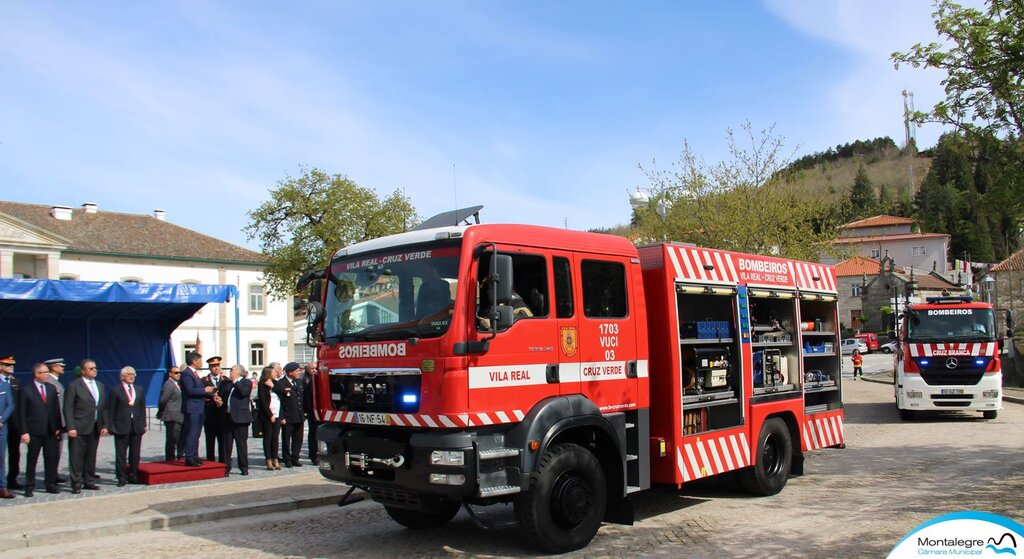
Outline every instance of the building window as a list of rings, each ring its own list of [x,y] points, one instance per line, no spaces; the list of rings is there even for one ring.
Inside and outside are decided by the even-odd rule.
[[[871,249],[871,258],[876,259],[880,258],[880,249]]]
[[[861,297],[862,295],[862,288],[865,286],[858,284],[852,286],[852,297]]]
[[[912,256],[925,256],[925,247],[923,246],[916,246],[912,247]]]
[[[258,284],[249,285],[249,313],[265,313],[265,286]]]
[[[316,362],[316,348],[310,347],[304,343],[294,344],[294,361],[301,363]]]
[[[265,366],[266,352],[266,344],[263,342],[252,342],[249,344],[250,354],[250,368],[261,368]]]
[[[179,283],[184,284],[197,285],[201,283],[199,280],[191,279],[184,279]]]
[[[182,344],[182,357],[180,363],[182,367],[187,366],[188,364],[186,357],[189,353],[196,350],[196,344],[193,342],[186,342]]]
[[[60,280],[68,280],[73,281],[78,280],[80,276],[73,274],[61,274],[59,277]]]

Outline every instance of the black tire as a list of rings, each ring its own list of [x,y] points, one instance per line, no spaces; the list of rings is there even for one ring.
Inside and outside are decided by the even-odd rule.
[[[388,506],[384,507],[388,515],[397,523],[407,528],[419,530],[437,528],[445,525],[455,517],[461,506],[459,502],[448,501],[438,511],[434,512],[412,510]]]
[[[918,418],[915,410],[901,409],[900,408],[899,413],[901,420],[908,421],[912,421]]]
[[[757,441],[755,458],[757,462],[752,466],[741,470],[739,474],[739,480],[742,487],[749,493],[760,496],[770,496],[778,493],[785,487],[792,465],[793,455],[793,446],[789,431],[784,421],[779,418],[769,418],[763,425]]]
[[[983,418],[987,420],[993,420],[997,418],[998,416],[998,411],[996,410],[990,410],[988,411],[983,411]]]
[[[882,348],[881,351],[885,354],[891,354],[892,352],[892,350],[890,348],[886,347],[884,348]]]
[[[528,540],[543,551],[553,553],[562,553],[585,547],[595,536],[604,516],[607,504],[607,491],[604,473],[596,457],[578,444],[557,444],[544,453],[538,463],[537,470],[531,473],[529,489],[518,496],[514,504],[516,516]]]

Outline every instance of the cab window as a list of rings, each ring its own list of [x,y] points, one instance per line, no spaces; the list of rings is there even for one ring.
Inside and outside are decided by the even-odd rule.
[[[549,313],[549,295],[546,259],[541,255],[511,254],[513,267],[512,304],[514,321],[533,318],[546,318]],[[489,322],[491,297],[486,279],[490,270],[490,254],[484,254],[480,256],[477,272],[477,289],[478,329],[485,330],[491,328]]]
[[[623,264],[616,262],[585,260],[581,264],[581,277],[583,289],[583,298],[584,316],[588,318],[625,318],[628,314],[628,302],[626,285],[625,268]]]

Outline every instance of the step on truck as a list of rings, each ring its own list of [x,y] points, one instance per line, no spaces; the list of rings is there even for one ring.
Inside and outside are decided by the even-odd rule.
[[[1002,374],[1000,354],[1004,342],[995,330],[995,312],[992,304],[973,301],[970,296],[926,297],[926,302],[909,304],[901,317],[897,350],[894,355],[894,394],[898,411],[903,420],[911,420],[926,412],[951,411],[981,411],[985,419],[995,419],[1002,408]],[[1007,315],[1007,328],[1012,331],[1012,317]]]
[[[319,465],[322,476],[366,490],[396,522],[412,529],[443,526],[462,508],[509,502],[528,541],[549,553],[586,547],[603,522],[632,524],[631,494],[658,484],[677,485],[732,472],[749,493],[765,496],[781,492],[789,476],[803,474],[803,456],[810,451],[845,444],[835,278],[831,266],[668,243],[637,248],[621,237],[525,225],[432,225],[339,249],[326,269],[308,273],[299,283],[310,288],[308,340],[319,348],[315,387]]]

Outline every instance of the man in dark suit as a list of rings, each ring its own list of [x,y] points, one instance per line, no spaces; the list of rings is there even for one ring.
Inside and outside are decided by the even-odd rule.
[[[26,468],[25,497],[31,497],[34,491],[36,467],[41,449],[43,453],[46,492],[55,494],[60,492],[57,487],[57,451],[62,431],[64,427],[57,392],[52,385],[48,383],[49,371],[44,363],[35,363],[32,368],[34,381],[21,392],[18,406],[19,420],[23,428],[22,442],[28,445]]]
[[[304,416],[302,404],[302,385],[300,381],[301,367],[297,362],[290,362],[284,367],[285,377],[277,381],[274,390],[281,402],[280,410],[282,451],[282,459],[286,468],[301,466],[299,457],[303,440],[303,426]]]
[[[157,419],[164,421],[165,431],[165,460],[170,461],[183,458],[184,453],[184,440],[182,436],[182,429],[184,418],[182,411],[182,395],[179,383],[181,376],[180,370],[176,365],[168,370],[168,377],[163,384],[158,405]]]
[[[251,409],[252,382],[247,378],[247,374],[243,366],[236,364],[230,369],[230,378],[223,380],[220,386],[220,396],[224,403],[225,411],[225,424],[221,454],[224,460],[226,475],[230,475],[232,448],[233,444],[237,453],[237,462],[241,475],[248,475],[248,450],[247,445],[249,425],[253,420]]]
[[[0,378],[0,498],[5,499],[10,499],[14,498],[7,487],[7,481],[5,471],[5,457],[7,445],[8,429],[9,422],[15,411],[15,404],[11,389],[7,382]]]
[[[127,366],[120,371],[121,382],[110,391],[108,415],[110,430],[115,436],[115,467],[118,487],[122,487],[127,483],[138,483],[138,470],[142,437],[146,430],[146,410],[144,392],[141,386],[135,384],[136,371],[133,367]]]
[[[15,403],[15,411],[8,424],[6,481],[8,490],[23,489],[22,485],[17,482],[17,478],[20,472],[21,444],[21,437],[22,433],[19,422],[17,407],[20,391],[20,383],[14,375],[14,367],[16,363],[14,356],[0,354],[0,377],[0,382],[4,382],[10,389],[12,397]]]
[[[202,356],[197,352],[193,351],[186,355],[187,367],[182,371],[181,380],[181,386],[183,402],[182,408],[185,418],[183,428],[185,441],[184,454],[186,466],[196,467],[202,464],[198,457],[199,439],[204,423],[206,400],[211,399],[214,392],[214,387],[205,385],[197,372],[202,363]]]
[[[314,374],[316,367],[315,363],[311,362],[307,362],[305,366],[302,378],[303,402],[303,410],[306,416],[307,432],[307,450],[310,461],[314,464],[318,464],[318,454],[316,434],[319,424],[316,418],[314,406],[313,394]]]
[[[82,489],[99,490],[99,486],[95,482],[98,477],[96,473],[96,457],[100,437],[107,434],[107,395],[104,385],[96,380],[98,371],[95,361],[85,358],[80,364],[81,376],[70,383],[65,391],[64,406],[64,417],[68,433],[69,465],[72,488],[72,493],[80,493]]]
[[[219,387],[223,381],[228,380],[226,376],[222,375],[222,357],[216,356],[207,359],[209,374],[203,379],[204,385],[213,387],[215,397],[207,401],[205,406],[204,433],[206,448],[206,460],[214,461],[216,451],[216,457],[221,463],[225,462],[223,454],[219,451],[223,450],[223,433],[226,421],[225,413],[222,399],[219,394]]]

